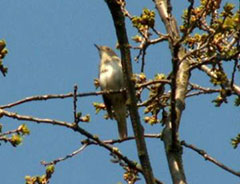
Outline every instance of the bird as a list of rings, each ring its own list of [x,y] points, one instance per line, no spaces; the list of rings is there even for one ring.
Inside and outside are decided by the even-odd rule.
[[[110,47],[106,46],[101,46],[94,44],[98,51],[100,57],[99,72],[99,81],[100,87],[102,91],[108,91],[110,90],[117,91],[125,88],[125,83],[124,81],[121,60],[117,55]],[[117,122],[118,128],[119,138],[122,139],[126,138],[128,133],[127,134],[127,130],[126,111],[127,113],[126,101],[127,99],[125,90],[121,93],[103,94],[102,97],[108,113],[108,116],[112,119],[114,118]]]

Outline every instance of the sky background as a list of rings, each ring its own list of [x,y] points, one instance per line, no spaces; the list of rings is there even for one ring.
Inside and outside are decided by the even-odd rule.
[[[1,88],[0,93],[0,104],[6,104],[29,96],[49,94],[63,94],[73,91],[73,85],[77,84],[80,92],[88,92],[95,91],[94,80],[98,75],[98,67],[99,57],[96,49],[92,44],[107,45],[114,48],[117,42],[113,23],[108,8],[103,0],[88,1],[78,0],[23,0],[19,1],[13,0],[1,0],[0,5],[1,9],[0,14],[0,39],[6,40],[9,52],[3,62],[10,69],[6,77],[0,77]],[[0,121],[3,125],[3,131],[15,129],[22,123],[26,123],[31,130],[31,134],[25,138],[23,144],[15,148],[8,144],[2,143],[0,147],[0,176],[1,184],[14,184],[24,183],[25,175],[42,175],[46,169],[39,162],[43,160],[50,161],[70,153],[77,149],[81,146],[81,141],[86,137],[65,128],[50,125],[27,122],[21,122],[3,117]],[[229,140],[234,137],[240,132],[239,109],[233,105],[233,99],[230,99],[228,104],[224,104],[218,109],[210,102],[217,96],[216,94],[200,97],[195,97],[186,100],[186,109],[183,114],[180,130],[180,139],[205,150],[212,156],[235,170],[239,170],[240,156],[239,148],[233,150]],[[57,164],[55,172],[51,180],[51,184],[72,184],[79,183],[94,184],[98,183],[107,184],[116,184],[120,181],[124,183],[122,176],[124,171],[116,164],[111,163],[109,153],[105,150],[96,146],[90,146],[80,154],[64,162]],[[208,162],[191,150],[184,148],[183,158],[186,176],[188,183],[196,184],[209,183],[240,183],[238,178]],[[7,110],[21,114],[30,115],[42,118],[51,118],[70,122],[73,121],[73,110],[72,99],[51,100],[27,103]],[[93,134],[98,134],[101,139],[111,139],[117,136],[116,124],[112,121],[103,119],[104,112],[96,115],[91,102],[102,102],[101,96],[78,99],[78,110],[84,114],[91,113],[91,121],[88,125],[83,123],[79,125]],[[145,72],[148,78],[153,78],[155,73],[169,73],[171,69],[170,55],[167,43],[161,43],[151,48],[147,51]],[[155,176],[165,183],[171,183],[170,177],[162,142],[158,140],[148,140],[147,144]],[[129,0],[127,8],[132,15],[140,15],[143,7],[154,9],[154,4],[148,0]],[[121,152],[134,160],[138,160],[134,140],[119,145]],[[187,0],[180,1],[172,0],[173,10],[180,26],[181,22],[180,16],[187,5]],[[203,72],[193,72],[191,81],[209,87],[209,80]],[[161,125],[152,126],[144,124],[146,133],[159,133],[162,129]],[[129,38],[136,34],[136,30],[130,27],[131,23],[127,20]],[[161,32],[165,31],[156,12],[156,26]],[[134,72],[139,74],[141,66],[133,61]],[[128,119],[129,133],[132,136],[132,130]],[[132,51],[132,57],[136,56],[137,52]],[[239,86],[239,73],[236,80]],[[144,183],[143,179],[137,183]],[[232,0],[232,1],[237,4],[237,0]]]

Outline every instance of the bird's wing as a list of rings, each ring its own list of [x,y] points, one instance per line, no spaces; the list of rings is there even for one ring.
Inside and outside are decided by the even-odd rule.
[[[113,118],[112,109],[111,99],[110,101],[109,98],[105,95],[103,93],[103,100],[107,110],[108,114],[111,119]]]

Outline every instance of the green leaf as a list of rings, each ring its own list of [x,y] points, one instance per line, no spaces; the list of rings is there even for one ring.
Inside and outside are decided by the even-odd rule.
[[[50,164],[52,165],[48,165],[46,168],[46,173],[51,175],[52,174],[54,173],[55,168],[54,164]]]
[[[231,3],[226,3],[223,8],[225,12],[226,10],[227,13],[231,13],[231,12],[235,7],[235,5]]]
[[[19,126],[18,129],[23,135],[29,135],[30,134],[30,130],[28,128],[26,124],[23,124]]]
[[[235,106],[240,106],[240,96],[238,96],[235,100],[234,102]]]
[[[15,147],[21,144],[22,142],[22,137],[21,136],[17,134],[13,134],[10,141],[13,146]]]
[[[240,143],[240,132],[236,137],[231,139],[231,143],[234,149],[236,149]]]

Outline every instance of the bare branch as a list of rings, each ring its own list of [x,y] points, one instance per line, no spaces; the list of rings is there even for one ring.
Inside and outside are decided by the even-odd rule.
[[[62,99],[74,97],[74,93],[70,92],[71,93],[63,94],[50,94],[34,96],[27,97],[18,101],[3,105],[0,106],[0,109],[4,109],[13,107],[19,105],[29,102],[34,101],[44,101],[52,99]],[[98,96],[104,94],[121,93],[126,89],[122,89],[123,90],[112,91],[114,90],[105,91],[89,92],[83,93],[79,93],[75,95],[78,97],[83,97],[94,96]],[[168,80],[162,80],[164,79],[160,80],[149,81],[140,85],[136,86],[136,89],[139,89],[145,87],[149,85],[160,83],[170,83],[170,81]]]
[[[148,47],[145,47],[142,51],[142,60],[141,71],[143,74],[144,70],[145,62],[146,48]]]
[[[220,92],[221,89],[216,89],[203,87],[197,84],[191,83],[188,84],[190,85],[192,89],[197,90],[204,91],[202,92],[209,93]]]
[[[168,38],[168,36],[164,35],[164,36],[154,39],[148,41],[149,46],[151,44],[155,44],[159,43],[163,41],[166,41]]]
[[[190,93],[186,95],[186,97],[199,96],[197,95],[207,94],[218,93],[222,90],[211,90],[207,91],[199,91]]]
[[[235,75],[238,64],[238,61],[240,61],[236,58],[234,62],[233,70],[232,74],[231,83],[230,81],[231,85],[230,83],[231,87],[232,88],[233,88]],[[237,45],[239,48],[239,44],[240,44],[238,41]],[[239,53],[237,54],[239,55]],[[239,34],[240,36],[240,33]],[[240,56],[237,56],[238,57]]]
[[[184,169],[182,162],[182,154],[178,139],[178,126],[179,128],[182,113],[185,107],[185,99],[187,92],[187,87],[190,75],[189,66],[190,62],[187,58],[180,63],[179,61],[183,58],[186,52],[179,42],[180,36],[177,25],[176,19],[172,16],[171,11],[171,6],[170,1],[166,0],[154,0],[156,8],[164,24],[168,34],[169,47],[170,47],[172,55],[172,72],[171,77],[172,81],[171,86],[171,112],[170,117],[167,118],[166,125],[163,131],[163,139],[164,143],[170,171],[173,183],[187,183],[186,180]]]
[[[84,144],[78,149],[74,151],[70,154],[66,155],[65,157],[61,157],[54,160],[50,162],[42,161],[41,162],[42,165],[46,166],[54,164],[55,166],[58,163],[73,157],[80,153],[88,146],[92,144],[96,144],[97,143],[89,142],[89,140],[84,140],[83,142]],[[113,144],[120,143],[131,140],[133,140],[136,138],[133,136],[128,137],[123,139],[107,140],[101,142],[104,142],[106,144]],[[161,134],[145,134],[144,137],[149,138],[161,138]],[[14,131],[10,132],[13,133],[13,132]],[[1,135],[0,138],[1,140]]]
[[[62,98],[60,99],[72,97],[73,95],[73,93],[69,93],[67,94],[51,94],[47,95],[35,96],[27,97],[23,99],[17,101],[9,104],[3,105],[0,106],[0,109],[10,108],[24,103],[32,101],[39,101],[51,99],[57,99]]]
[[[19,129],[13,129],[15,130],[11,130],[0,134],[0,140],[1,138],[1,137],[12,134],[20,132],[19,131]]]
[[[203,71],[209,76],[214,78],[218,78],[217,77],[214,71],[209,68],[209,67],[205,65],[202,65],[198,68]],[[240,86],[239,86],[235,84],[233,84],[232,88],[233,86],[233,91],[238,95],[240,95]]]
[[[4,109],[13,107],[27,102],[34,101],[43,101],[53,99],[60,99],[69,98],[74,96],[74,93],[70,92],[71,93],[63,94],[50,94],[35,96],[27,97],[23,99],[17,101],[9,104],[3,105],[0,106],[0,109]],[[123,90],[111,91],[110,90],[108,91],[89,92],[83,93],[78,93],[77,96],[78,97],[97,96],[104,94],[121,93],[122,93],[124,89]]]
[[[77,116],[77,89],[78,89],[77,85],[74,85],[73,101],[73,109],[74,121],[76,124],[80,121],[79,120]]]
[[[199,154],[205,158],[205,160],[207,160],[218,166],[223,169],[231,173],[236,176],[240,177],[240,172],[237,172],[223,164],[212,157],[208,154],[207,153],[205,150],[200,149],[193,145],[189,144],[188,144],[184,141],[182,141],[181,144],[182,145],[186,147],[191,149]]]
[[[164,79],[160,79],[162,80],[154,80],[146,82],[142,84],[136,86],[136,89],[144,88],[144,87],[155,84],[170,84],[170,80]]]
[[[143,134],[144,136],[144,130],[141,123],[137,107],[137,103],[136,94],[134,86],[132,79],[132,73],[131,56],[130,52],[129,45],[125,23],[125,18],[121,7],[124,6],[125,1],[119,1],[105,0],[111,13],[114,23],[116,33],[118,40],[119,46],[121,53],[121,61],[123,69],[125,83],[126,83],[127,94],[130,102],[129,107],[130,116],[134,133],[137,146],[138,155],[143,171],[145,180],[147,184],[154,184],[155,181],[151,165],[149,158],[145,140]]]
[[[129,160],[126,156],[122,155],[117,149],[107,144],[106,144],[102,141],[96,136],[93,135],[87,131],[80,127],[76,124],[57,120],[49,119],[43,119],[35,117],[23,115],[19,115],[19,114],[0,109],[0,117],[4,116],[22,121],[27,121],[39,123],[49,124],[61,126],[72,129],[72,130],[77,132],[85,136],[91,140],[98,145],[106,149],[115,155],[120,159],[124,161],[129,167],[134,168],[141,173],[144,174],[143,169],[133,161]],[[154,178],[154,181],[159,184],[163,184],[160,181]]]
[[[6,137],[4,136],[0,136],[0,141],[9,142],[11,142],[11,138]]]
[[[131,140],[134,140],[135,138],[134,136],[131,136],[127,137],[123,139],[116,139],[102,141],[105,143],[108,144],[113,144],[120,143]],[[144,137],[147,138],[161,138],[162,136],[162,134],[144,134]]]
[[[83,151],[83,150],[90,144],[86,143],[78,149],[73,152],[72,153],[65,156],[66,157],[61,157],[50,162],[42,161],[41,162],[42,165],[46,166],[54,164],[55,165],[60,162],[68,159],[73,157]]]

